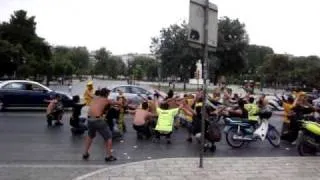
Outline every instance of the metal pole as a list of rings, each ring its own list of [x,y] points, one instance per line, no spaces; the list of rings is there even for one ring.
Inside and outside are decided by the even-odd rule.
[[[208,75],[208,32],[208,24],[209,0],[206,0],[205,12],[204,17],[204,45],[203,64],[203,88],[203,102],[202,109],[201,136],[201,144],[200,159],[200,163],[199,167],[202,168],[203,168],[203,161],[204,149],[204,145],[205,137],[204,139],[205,130],[205,126],[206,110],[205,106],[207,98],[207,86],[206,82]]]

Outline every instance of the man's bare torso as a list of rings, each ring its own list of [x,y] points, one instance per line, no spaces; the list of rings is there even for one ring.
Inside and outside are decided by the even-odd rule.
[[[109,103],[109,100],[106,98],[101,97],[97,97],[93,99],[90,105],[88,115],[90,117],[100,117],[104,114],[105,110],[105,109]]]

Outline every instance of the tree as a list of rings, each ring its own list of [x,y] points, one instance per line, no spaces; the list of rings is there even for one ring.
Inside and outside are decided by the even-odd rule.
[[[71,49],[70,56],[71,62],[74,67],[74,73],[78,75],[78,76],[84,74],[88,74],[89,62],[89,53],[86,47],[75,47]]]
[[[196,62],[199,58],[199,50],[190,47],[187,40],[188,34],[188,29],[186,24],[182,23],[181,25],[175,24],[171,25],[167,28],[163,28],[160,32],[160,36],[152,38],[151,46],[150,47],[152,52],[161,59],[162,75],[166,75],[163,77],[168,77],[172,76],[179,77],[184,83],[184,90],[187,81],[190,77],[194,77],[194,73],[196,68],[195,66]]]
[[[247,70],[252,72],[256,72],[257,68],[262,65],[264,61],[266,56],[272,54],[274,54],[274,52],[272,48],[265,46],[253,45],[249,45],[247,50],[247,54],[248,64]]]
[[[31,74],[36,78],[39,75],[49,75],[46,69],[48,65],[51,58],[51,54],[50,47],[43,38],[39,37],[36,33],[36,24],[34,16],[30,17],[27,16],[27,12],[23,10],[18,10],[20,11],[15,11],[8,22],[3,22],[0,26],[0,39],[1,43],[0,46],[5,49],[2,51],[0,56],[5,57],[0,64],[5,65],[1,68],[5,69],[4,74],[12,75],[16,71],[18,76],[27,76]]]
[[[268,55],[264,61],[264,62],[260,70],[259,71],[264,74],[265,78],[265,81],[270,84],[272,83],[276,83],[274,84],[277,85],[280,83],[287,83],[287,79],[290,69],[291,66],[289,61],[288,56],[279,54],[276,54],[272,55]]]
[[[138,56],[134,58],[135,59],[131,62],[130,66],[134,69],[132,70],[136,72],[134,73],[133,73],[137,79],[147,78],[149,80],[153,80],[158,77],[158,67],[160,64],[153,58],[142,56]]]
[[[224,18],[219,19],[218,28],[218,46],[216,54],[217,60],[216,68],[214,68],[215,74],[215,83],[219,75],[238,74],[244,70],[247,66],[247,60],[246,51],[248,47],[249,38],[247,33],[245,29],[245,25],[237,19],[234,20],[227,17],[222,17]],[[211,60],[214,54],[210,53]]]
[[[99,74],[104,76],[107,75],[106,69],[107,65],[108,62],[107,62],[111,55],[111,52],[107,51],[105,48],[101,48],[95,52],[95,57],[97,60],[97,64],[96,62],[94,70],[95,74]]]

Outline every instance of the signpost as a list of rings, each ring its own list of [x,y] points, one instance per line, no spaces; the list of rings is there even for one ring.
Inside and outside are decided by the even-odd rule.
[[[208,68],[208,52],[210,47],[213,51],[216,49],[217,45],[218,20],[217,15],[217,6],[209,2],[209,0],[190,0],[189,28],[188,40],[191,46],[198,48],[203,48],[203,69],[202,73],[203,81],[203,98],[201,130],[201,142],[200,159],[200,163],[199,167],[203,169],[204,140],[205,141],[204,137],[205,131],[205,122],[206,112],[205,105],[207,101],[207,90]]]

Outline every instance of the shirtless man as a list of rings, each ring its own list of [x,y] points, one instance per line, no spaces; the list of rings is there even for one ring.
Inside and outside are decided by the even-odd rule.
[[[107,156],[104,161],[113,161],[117,160],[112,154],[111,149],[112,151],[112,133],[106,121],[105,121],[103,116],[105,112],[106,107],[110,104],[113,105],[120,105],[119,103],[108,100],[108,97],[110,90],[104,88],[100,90],[100,96],[94,98],[90,104],[89,108],[88,117],[88,135],[86,139],[85,146],[85,151],[83,155],[83,159],[86,160],[89,158],[89,150],[91,146],[93,139],[96,135],[97,130],[104,139]]]

